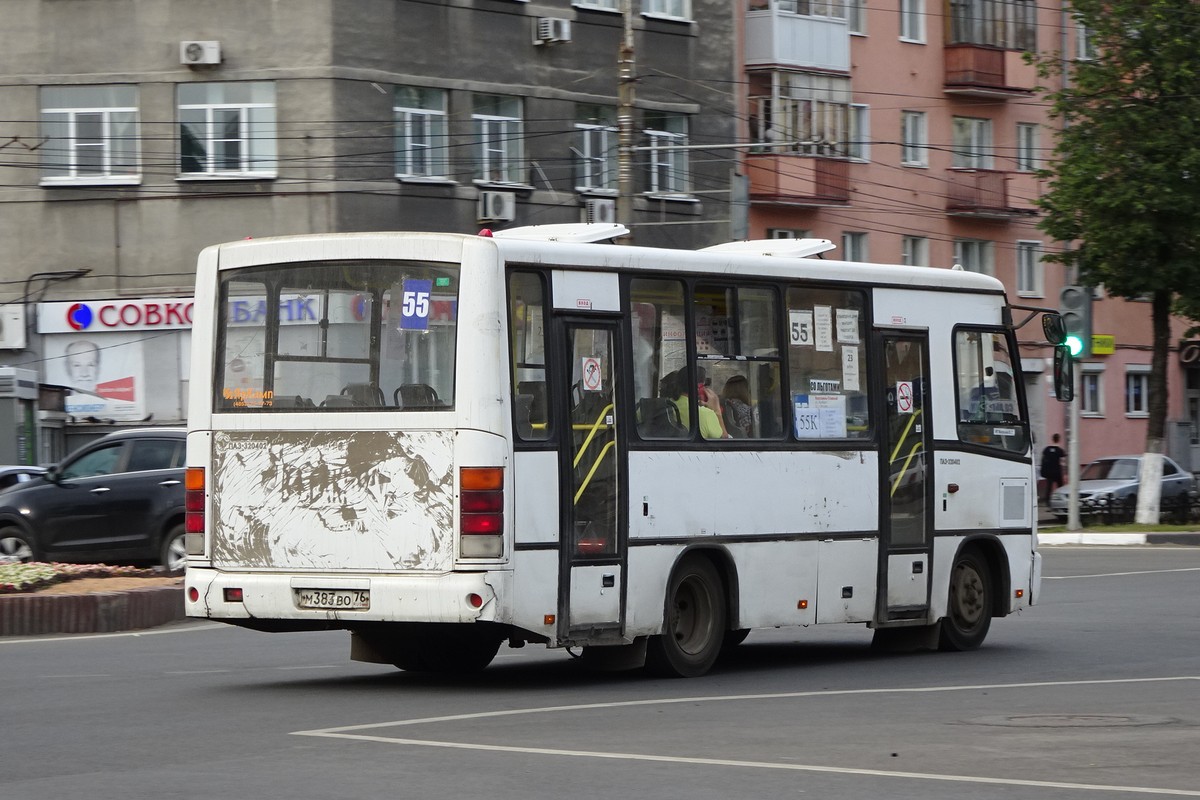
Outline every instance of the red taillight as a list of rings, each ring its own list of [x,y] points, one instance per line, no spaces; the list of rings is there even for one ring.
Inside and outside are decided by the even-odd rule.
[[[504,503],[503,484],[504,477],[502,468],[490,468],[461,468],[460,473],[460,532],[464,535],[497,535],[503,533],[503,507]]]
[[[185,474],[185,532],[191,534],[203,534],[205,526],[205,470],[202,468],[188,467]]]

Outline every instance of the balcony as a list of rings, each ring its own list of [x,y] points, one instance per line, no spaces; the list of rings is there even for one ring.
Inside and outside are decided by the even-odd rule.
[[[752,203],[810,206],[844,206],[850,201],[849,160],[791,154],[752,154],[747,154],[746,163],[750,187],[750,199]]]
[[[952,44],[944,47],[944,64],[945,68],[944,93],[956,95],[987,98],[1032,96],[1038,83],[1036,69],[1033,65],[1024,63],[1023,52],[969,44]]]
[[[746,21],[745,66],[775,66],[816,69],[850,73],[850,38],[846,21],[841,19],[803,16],[775,9],[747,10]]]
[[[1003,171],[975,169],[953,169],[946,172],[947,196],[946,212],[953,216],[983,219],[1003,220],[1036,215],[1038,212],[1035,203],[1038,194],[1037,177],[1032,173],[1010,173]],[[1010,192],[1010,181],[1014,181],[1019,185],[1011,187],[1014,191]]]

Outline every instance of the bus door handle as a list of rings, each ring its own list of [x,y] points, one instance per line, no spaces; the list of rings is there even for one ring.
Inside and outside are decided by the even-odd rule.
[[[917,561],[912,563],[912,574],[923,574],[924,561]]]
[[[602,588],[615,588],[615,574],[603,574],[602,577]]]

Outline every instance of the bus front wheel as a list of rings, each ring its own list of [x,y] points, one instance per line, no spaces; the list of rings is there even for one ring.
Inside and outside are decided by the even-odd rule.
[[[941,625],[939,649],[943,651],[963,651],[976,649],[983,643],[990,626],[993,602],[991,580],[986,561],[976,548],[967,548],[956,557],[951,573],[947,613]]]
[[[706,673],[720,654],[726,631],[726,611],[722,582],[714,566],[707,559],[693,556],[684,559],[672,575],[666,597],[663,634],[650,637],[647,646],[646,669],[652,674],[670,677],[697,677]]]

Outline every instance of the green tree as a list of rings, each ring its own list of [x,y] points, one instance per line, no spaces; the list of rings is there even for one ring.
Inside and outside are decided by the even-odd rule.
[[[1049,94],[1053,116],[1060,124],[1048,191],[1039,203],[1045,213],[1041,226],[1051,236],[1072,246],[1047,258],[1076,268],[1076,281],[1091,287],[1102,283],[1110,296],[1151,299],[1153,338],[1148,425],[1137,521],[1157,521],[1161,467],[1168,402],[1167,369],[1172,311],[1193,314],[1200,309],[1200,59],[1196,56],[1200,33],[1200,4],[1192,0],[1072,0],[1070,6],[1077,22],[1090,31],[1091,58],[1038,57],[1039,73],[1046,78],[1060,77],[1062,88]]]

